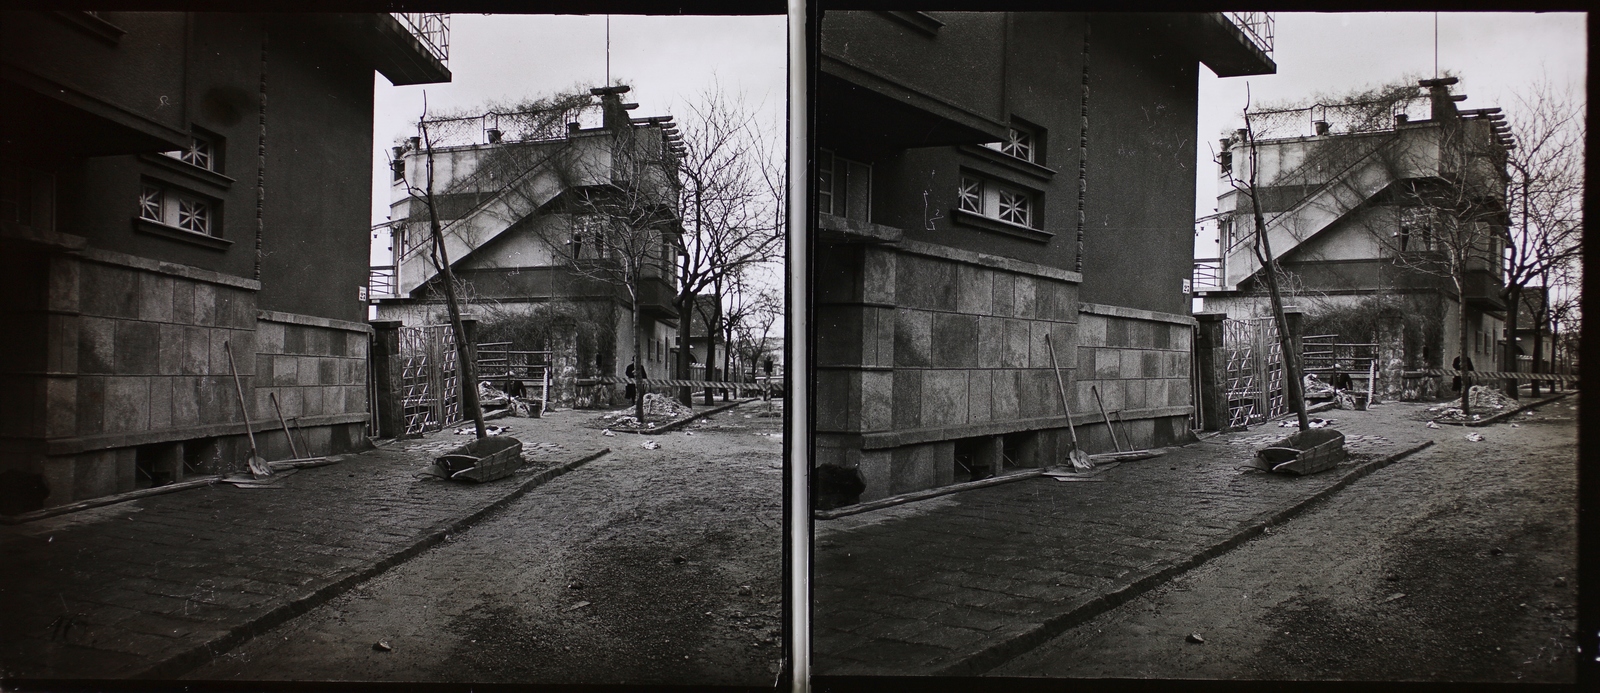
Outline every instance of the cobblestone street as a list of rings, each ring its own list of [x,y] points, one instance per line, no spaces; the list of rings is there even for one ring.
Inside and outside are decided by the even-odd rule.
[[[419,682],[580,683],[771,685],[781,656],[781,468],[779,456],[781,418],[744,417],[766,409],[753,402],[693,423],[682,431],[652,436],[585,434],[610,443],[614,452],[531,492],[443,544],[191,673],[189,679],[415,681]],[[661,444],[656,451],[640,447],[648,439]],[[392,650],[374,649],[381,640]]]
[[[512,477],[476,486],[416,477],[433,455],[468,439],[446,430],[423,440],[400,442],[282,478],[280,488],[239,489],[221,483],[0,528],[0,608],[8,617],[0,633],[0,669],[7,678],[113,678],[154,677],[545,681],[640,676],[640,670],[674,680],[769,682],[781,650],[771,638],[780,625],[780,418],[756,417],[767,405],[756,402],[713,415],[681,431],[652,436],[602,435],[594,412],[560,411],[542,419],[501,419],[525,445],[526,466]],[[361,626],[318,641],[317,626],[342,622]],[[534,639],[552,644],[549,659],[521,655]],[[392,643],[385,660],[367,661],[379,639]],[[652,635],[621,651],[618,640],[633,633]],[[294,665],[252,665],[292,654]],[[669,623],[672,645],[658,645]],[[647,439],[661,444],[656,451],[639,447]]]
[[[994,675],[1105,678],[1229,678],[1279,680],[1384,680],[1573,683],[1576,621],[1576,400],[1566,400],[1505,424],[1479,429],[1450,428],[1436,446],[1360,480],[1321,505],[1160,588],[1080,626],[989,672]],[[1482,431],[1482,442],[1465,440],[1471,430]],[[1204,643],[1187,640],[1197,633]]]
[[[1239,469],[1258,444],[1287,434],[1274,423],[1211,438],[1152,459],[1126,463],[1101,475],[1103,483],[1060,483],[1048,478],[1029,479],[816,523],[814,648],[819,674],[975,675],[984,673],[1209,561],[1265,531],[1278,535],[1276,525],[1327,498],[1351,493],[1349,485],[1414,493],[1431,478],[1427,471],[1453,455],[1505,475],[1504,493],[1571,494],[1571,467],[1516,465],[1504,459],[1510,448],[1467,442],[1464,435],[1480,430],[1488,440],[1549,430],[1552,454],[1573,458],[1570,429],[1563,434],[1561,424],[1429,429],[1417,416],[1426,406],[1394,403],[1363,411],[1335,411],[1324,414],[1346,433],[1351,458],[1328,472],[1305,477],[1268,475]],[[1570,516],[1565,540],[1557,533],[1540,539],[1538,555],[1550,557],[1549,578],[1571,575],[1572,545]],[[1128,654],[1125,668],[1072,675],[1137,677],[1146,658]],[[1403,483],[1364,477],[1393,463],[1390,474],[1413,473],[1417,481]],[[1497,477],[1462,470],[1455,484],[1471,487]],[[1058,671],[1042,664],[1037,669],[1004,669],[1014,675]],[[1402,579],[1426,581],[1420,566]],[[1421,448],[1430,441],[1444,442],[1438,454]],[[1561,407],[1570,423],[1569,401],[1548,406]],[[1183,647],[1186,631],[1176,634],[1175,647]],[[1161,669],[1165,676],[1183,676],[1177,669]],[[1301,555],[1316,541],[1297,543]],[[1083,668],[1092,659],[1072,657]]]

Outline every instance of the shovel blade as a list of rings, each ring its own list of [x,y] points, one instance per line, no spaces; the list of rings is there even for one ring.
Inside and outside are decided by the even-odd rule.
[[[258,456],[252,456],[248,461],[248,467],[253,477],[260,479],[271,476],[273,471],[269,463],[264,459]]]
[[[1094,464],[1086,453],[1080,449],[1075,448],[1067,455],[1074,469],[1085,470],[1089,470],[1094,468]]]

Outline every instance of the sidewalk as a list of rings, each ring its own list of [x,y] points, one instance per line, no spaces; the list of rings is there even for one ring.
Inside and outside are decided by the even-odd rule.
[[[1240,468],[1258,448],[1293,431],[1274,422],[1207,439],[1155,458],[1125,463],[1102,474],[1103,483],[1065,483],[1038,477],[815,523],[813,653],[817,675],[977,675],[1241,543],[1370,472],[1439,437],[1465,435],[1460,428],[1429,429],[1415,416],[1428,405],[1389,403],[1364,412],[1336,410],[1320,413],[1345,434],[1350,458],[1332,470],[1302,478],[1245,471]]]
[[[0,631],[0,678],[173,678],[437,544],[523,493],[606,452],[582,424],[595,413],[564,411],[539,419],[504,419],[496,422],[524,443],[525,466],[511,477],[476,486],[416,476],[437,453],[470,440],[449,430],[343,457],[337,464],[301,470],[282,479],[282,488],[243,489],[220,483],[0,528],[0,609],[6,624]]]

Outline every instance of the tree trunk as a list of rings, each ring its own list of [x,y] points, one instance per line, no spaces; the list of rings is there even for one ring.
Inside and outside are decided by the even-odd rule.
[[[632,281],[632,318],[634,338],[633,351],[635,398],[634,402],[635,416],[642,426],[645,422],[643,373],[645,353],[642,314],[638,301],[639,291],[638,282],[636,278]]]
[[[1517,371],[1517,360],[1513,348],[1516,342],[1516,333],[1518,328],[1521,287],[1513,283],[1507,286],[1503,294],[1508,303],[1505,325],[1507,340],[1507,344],[1503,354],[1501,370],[1510,373]],[[1505,394],[1510,397],[1519,398],[1518,379],[1508,378],[1505,381]],[[1537,395],[1537,384],[1534,383],[1534,394]]]
[[[676,377],[685,380],[691,379],[690,361],[691,355],[691,321],[694,315],[694,307],[697,297],[693,294],[684,292],[680,293],[676,303],[679,313],[677,332],[678,338],[678,347],[675,362]],[[686,406],[692,405],[692,394],[690,386],[678,387],[678,400]]]
[[[1464,291],[1461,263],[1457,262],[1452,269],[1452,280],[1457,291],[1458,304],[1459,356],[1462,362],[1457,370],[1460,374],[1461,386],[1461,395],[1460,406],[1463,416],[1470,416],[1469,392],[1471,385],[1470,371],[1465,368],[1469,350],[1467,308]]]
[[[1299,353],[1293,348],[1293,338],[1289,330],[1276,275],[1278,264],[1272,253],[1263,216],[1258,199],[1259,189],[1256,185],[1257,166],[1255,145],[1252,132],[1250,136],[1251,156],[1250,193],[1258,250],[1263,266],[1263,274],[1268,286],[1273,314],[1279,337],[1285,373],[1285,394],[1297,418],[1300,431],[1309,430],[1309,420],[1303,391],[1302,372]]]
[[[1543,354],[1543,326],[1547,318],[1545,310],[1534,313],[1534,344],[1530,371],[1534,373],[1546,372],[1540,366]],[[1530,379],[1531,395],[1536,398],[1541,395],[1540,382],[1537,378]]]
[[[476,367],[470,358],[470,347],[467,343],[458,300],[455,291],[453,276],[434,202],[433,189],[433,164],[431,146],[428,142],[426,202],[429,215],[431,237],[437,254],[451,322],[458,361],[458,385],[463,405],[463,413],[473,419],[477,438],[481,439],[487,437],[483,415],[478,397]]]
[[[721,317],[720,292],[716,292],[713,296],[716,300],[712,308],[711,318],[706,325],[707,352],[706,361],[706,379],[708,383],[714,381],[716,347],[720,333],[720,321]],[[714,392],[712,387],[708,384],[705,390],[705,404],[709,406],[714,403]]]

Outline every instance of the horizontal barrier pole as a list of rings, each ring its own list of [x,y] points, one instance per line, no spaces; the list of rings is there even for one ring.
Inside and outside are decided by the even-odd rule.
[[[647,386],[678,387],[695,387],[719,389],[755,389],[759,390],[778,389],[783,389],[783,385],[779,383],[759,383],[724,381],[683,380],[675,379],[644,379],[637,382]],[[599,384],[631,384],[635,383],[634,379],[607,376],[603,377],[579,379],[577,384],[581,386]]]

